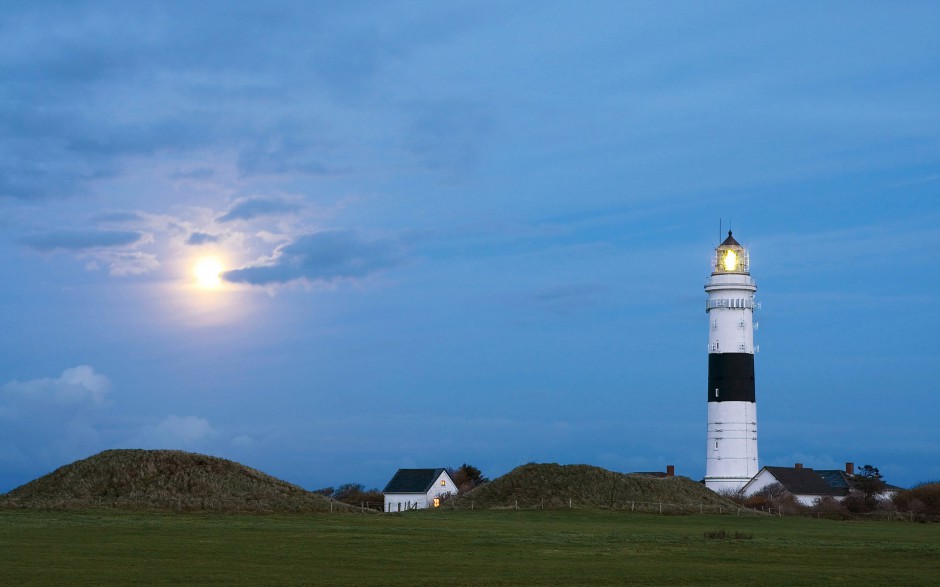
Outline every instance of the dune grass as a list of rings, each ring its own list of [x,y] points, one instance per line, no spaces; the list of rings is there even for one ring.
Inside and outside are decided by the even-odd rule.
[[[685,477],[659,477],[646,474],[624,474],[589,465],[561,465],[553,463],[531,463],[516,468],[505,475],[451,500],[446,507],[467,508],[486,507],[550,508],[569,507],[628,509],[642,503],[647,512],[653,504],[669,504],[672,511],[706,509],[717,511],[719,507],[725,510],[738,509],[737,504],[707,488],[702,484]]]
[[[91,512],[0,511],[0,584],[153,584],[482,585],[617,585],[629,584],[764,585],[875,584],[931,585],[940,577],[940,525],[878,522],[842,522],[788,518],[739,518],[731,516],[664,516],[604,510],[486,511],[435,511],[390,515],[245,515]]]
[[[62,467],[0,497],[0,508],[76,510],[110,508],[125,510],[157,510],[168,511],[244,513],[354,511],[358,509],[335,501],[238,463],[209,455],[171,450],[118,449],[105,451]]]

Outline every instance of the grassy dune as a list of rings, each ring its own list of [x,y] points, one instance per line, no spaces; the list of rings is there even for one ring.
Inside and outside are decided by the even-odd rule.
[[[660,477],[643,474],[624,474],[589,465],[562,465],[551,463],[531,463],[519,467],[500,477],[448,502],[447,507],[510,507],[531,508],[535,507],[556,508],[569,506],[587,508],[629,508],[636,503],[663,503],[696,507],[707,506],[712,509],[723,507],[726,511],[738,508],[736,504],[686,477]]]
[[[751,585],[934,585],[940,576],[940,525],[902,523],[848,522],[786,518],[740,518],[732,516],[664,516],[605,510],[561,510],[535,511],[425,511],[396,515],[236,515],[93,512],[0,511],[0,584],[166,584],[469,585],[621,585],[626,584]]]
[[[0,508],[82,509],[97,508],[111,508],[131,510],[207,511],[222,512],[308,512],[359,509],[336,502],[331,503],[328,498],[235,462],[212,456],[173,450],[137,450],[123,449],[106,451],[62,467],[0,497]]]

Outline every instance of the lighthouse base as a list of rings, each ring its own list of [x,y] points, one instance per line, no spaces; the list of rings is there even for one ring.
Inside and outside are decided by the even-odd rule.
[[[756,406],[755,402],[739,401],[709,401],[708,406],[708,440],[705,482],[706,487],[715,491],[739,491],[758,471],[757,431],[756,424]]]
[[[751,478],[705,478],[705,484],[707,488],[718,493],[737,493],[745,484],[751,480]]]

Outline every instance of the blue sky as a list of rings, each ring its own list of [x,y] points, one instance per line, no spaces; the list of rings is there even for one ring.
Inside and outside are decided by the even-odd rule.
[[[930,2],[763,3],[759,2],[274,2],[260,3],[6,2],[0,9],[0,255],[6,280],[0,298],[0,492],[107,448],[177,448],[231,458],[311,489],[352,481],[382,487],[398,467],[476,465],[492,478],[526,462],[588,463],[620,471],[663,470],[668,463],[695,480],[704,476],[707,349],[704,283],[721,221],[749,249],[759,299],[756,370],[761,464],[839,468],[847,461],[878,466],[890,481],[904,485],[940,478],[940,297],[940,6]],[[210,257],[224,266],[220,287],[195,280],[194,265]]]

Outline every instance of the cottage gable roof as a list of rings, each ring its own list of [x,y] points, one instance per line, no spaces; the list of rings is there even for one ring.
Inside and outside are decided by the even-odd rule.
[[[792,494],[805,495],[836,496],[844,495],[845,491],[832,486],[814,470],[810,468],[776,467],[766,465],[765,469],[788,491]]]
[[[441,468],[434,469],[399,469],[383,490],[383,493],[427,493],[431,488],[434,483],[445,469]]]
[[[853,484],[845,472],[841,470],[817,470],[816,473],[829,485],[835,489],[840,490],[843,494],[848,492],[849,489],[853,487]]]
[[[816,472],[832,487],[840,490],[843,495],[848,493],[851,490],[858,490],[858,475],[849,475],[843,471],[838,470],[817,470]],[[901,488],[884,482],[884,491],[899,491]]]

